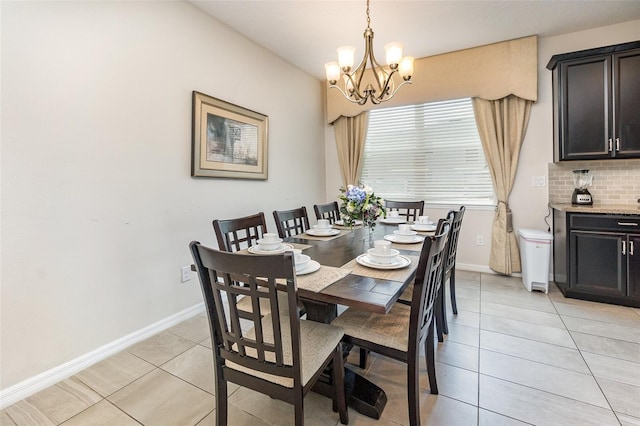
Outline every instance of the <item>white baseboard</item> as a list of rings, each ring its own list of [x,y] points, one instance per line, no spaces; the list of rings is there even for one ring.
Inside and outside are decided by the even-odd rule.
[[[461,270],[475,272],[494,274],[500,274],[485,265],[468,264],[456,262],[456,269]],[[521,273],[512,273],[511,276],[521,277]]]
[[[204,311],[204,303],[202,302],[159,321],[144,328],[125,336],[83,355],[19,383],[8,388],[0,390],[0,410],[57,383],[106,358],[125,349],[130,346],[169,328]]]

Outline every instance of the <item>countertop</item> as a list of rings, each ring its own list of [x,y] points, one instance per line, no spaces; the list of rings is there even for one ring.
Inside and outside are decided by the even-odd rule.
[[[570,203],[564,203],[550,202],[549,205],[551,208],[566,212],[592,213],[611,214],[631,214],[640,215],[640,204],[605,204],[583,205],[574,205]]]

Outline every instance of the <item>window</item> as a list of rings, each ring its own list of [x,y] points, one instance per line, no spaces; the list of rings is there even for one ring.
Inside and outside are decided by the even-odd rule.
[[[374,110],[370,111],[361,182],[373,187],[376,193],[385,198],[395,200],[424,200],[429,204],[495,205],[495,197],[490,174],[482,148],[475,121],[471,99],[456,100]]]

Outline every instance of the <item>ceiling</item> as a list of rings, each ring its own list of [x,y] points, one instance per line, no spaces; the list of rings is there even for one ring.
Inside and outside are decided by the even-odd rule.
[[[418,58],[533,35],[541,37],[551,36],[640,19],[640,0],[506,0],[494,1],[472,0],[411,1],[399,0],[372,0],[370,5],[371,27],[375,34],[374,42],[375,56],[384,62],[384,43],[401,40],[405,46],[405,54]],[[189,0],[196,6],[240,33],[310,74],[324,79],[324,63],[337,60],[336,47],[343,45],[356,46],[356,61],[363,57],[364,45],[363,33],[366,26],[366,0]]]

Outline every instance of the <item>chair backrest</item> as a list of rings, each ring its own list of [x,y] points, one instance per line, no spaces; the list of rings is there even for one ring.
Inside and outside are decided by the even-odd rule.
[[[408,221],[416,221],[418,217],[423,215],[424,207],[424,201],[399,201],[385,200],[385,208],[388,210],[398,210],[400,216],[404,216]]]
[[[300,320],[298,315],[280,315],[287,309],[280,305],[276,285],[286,286],[288,311],[295,312],[297,305],[297,291],[292,253],[276,255],[257,256],[219,251],[206,247],[195,241],[189,245],[197,270],[209,320],[216,363],[225,364],[233,361],[235,372],[239,369],[249,375],[267,374],[280,376],[282,380],[293,383],[291,387],[301,384]],[[252,312],[244,311],[237,306],[241,296],[251,298]],[[261,299],[268,301],[270,315],[261,313]],[[240,318],[250,323],[245,332],[240,324]],[[223,306],[225,298],[228,302],[228,311]],[[238,284],[239,279],[245,284]]]
[[[273,214],[279,236],[284,238],[303,233],[310,228],[306,209],[303,205],[302,207],[290,210],[282,211],[273,211]]]
[[[443,271],[445,252],[451,226],[451,219],[439,219],[435,235],[425,238],[421,252],[414,283],[411,305],[409,339],[409,347],[417,348],[421,340],[427,332],[433,316],[435,302]]]
[[[447,218],[451,220],[451,225],[446,251],[443,270],[443,279],[447,279],[450,274],[451,270],[455,267],[457,250],[457,245],[460,231],[465,210],[465,206],[461,206],[459,210],[455,211],[456,210],[449,211]]]
[[[338,203],[335,201],[330,203],[324,204],[318,204],[314,205],[315,216],[317,220],[322,219],[327,219],[332,224],[341,219]]]
[[[233,252],[255,245],[259,239],[261,239],[263,234],[267,232],[265,217],[263,211],[256,214],[240,218],[223,220],[214,220],[213,225],[219,248],[224,251]]]

